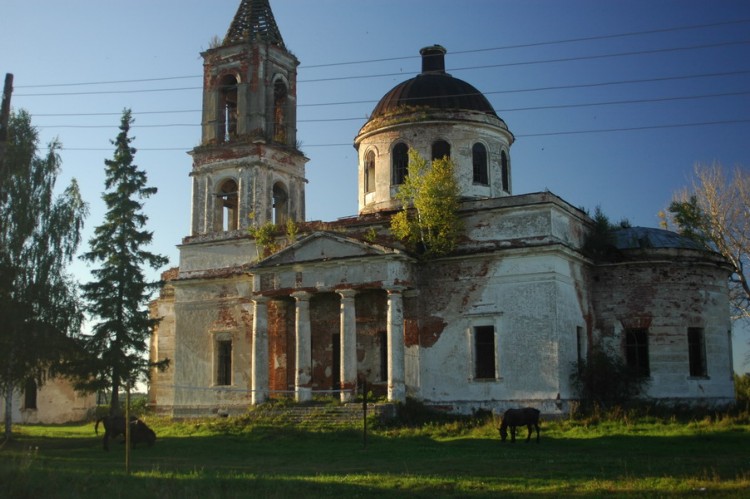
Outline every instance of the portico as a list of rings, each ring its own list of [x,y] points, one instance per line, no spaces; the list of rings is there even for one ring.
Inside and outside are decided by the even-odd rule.
[[[314,391],[337,391],[342,402],[353,400],[359,377],[380,377],[380,366],[387,366],[385,378],[388,400],[404,402],[406,394],[404,379],[404,334],[403,291],[409,288],[411,259],[395,250],[366,244],[337,235],[319,232],[311,235],[251,268],[253,284],[251,300],[254,304],[252,340],[252,404],[263,403],[273,391],[284,391],[287,377],[293,379],[292,388],[296,402],[311,401]],[[338,323],[318,318],[338,308]],[[273,379],[269,375],[274,369],[282,372]],[[370,270],[365,274],[361,273],[363,267]],[[269,318],[269,306],[274,309]],[[386,345],[375,346],[384,341]]]

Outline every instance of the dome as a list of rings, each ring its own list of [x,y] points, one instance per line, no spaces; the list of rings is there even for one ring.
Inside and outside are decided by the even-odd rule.
[[[401,107],[426,107],[443,110],[458,110],[475,111],[498,117],[493,108],[485,96],[472,85],[445,72],[444,59],[446,49],[438,45],[420,49],[422,57],[422,73],[413,78],[399,84],[389,91],[378,103],[371,114],[371,120],[394,111]]]
[[[638,227],[630,227],[617,230],[613,232],[614,240],[614,246],[620,250],[654,248],[692,249],[693,250],[708,251],[706,248],[696,241],[676,233],[666,230],[654,228]]]

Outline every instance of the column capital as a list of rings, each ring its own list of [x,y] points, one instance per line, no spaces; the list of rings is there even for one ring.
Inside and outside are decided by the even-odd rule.
[[[308,301],[312,298],[312,293],[308,291],[295,291],[290,294],[291,297],[295,298],[298,302],[301,301]]]
[[[354,298],[356,296],[357,292],[356,290],[348,288],[343,288],[345,289],[339,289],[335,290],[336,293],[340,295],[342,299],[350,298]]]
[[[383,288],[389,295],[392,294],[400,294],[408,289],[406,286],[400,285],[385,285],[387,286],[383,286]]]
[[[256,304],[263,304],[267,303],[270,299],[269,297],[261,295],[252,295],[250,298],[251,302],[252,301]]]

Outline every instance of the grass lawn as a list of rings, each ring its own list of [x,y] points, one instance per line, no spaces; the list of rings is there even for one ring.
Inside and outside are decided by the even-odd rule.
[[[125,475],[124,446],[114,443],[109,453],[102,450],[101,436],[95,436],[93,424],[54,426],[14,426],[15,440],[0,448],[0,498],[92,497],[121,498],[140,497],[177,498],[261,497],[282,498],[337,497],[343,499],[359,497],[553,497],[600,496],[623,497],[750,497],[750,426],[746,418],[709,418],[680,422],[673,419],[644,418],[597,421],[560,420],[543,422],[541,443],[500,443],[495,424],[435,423],[416,428],[383,428],[370,432],[365,448],[361,431],[355,428],[330,431],[243,423],[241,418],[175,422],[145,417],[159,435],[155,446],[133,449],[130,474]]]

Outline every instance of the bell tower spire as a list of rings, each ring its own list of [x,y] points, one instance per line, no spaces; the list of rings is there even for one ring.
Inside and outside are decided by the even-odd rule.
[[[203,106],[201,144],[190,152],[193,157],[193,180],[192,235],[213,234],[217,237],[243,236],[249,224],[284,223],[288,220],[304,221],[305,164],[307,160],[297,147],[296,132],[296,81],[298,61],[286,48],[270,7],[269,0],[242,0],[235,16],[222,42],[201,54],[204,60]]]
[[[252,41],[258,39],[285,49],[284,43],[270,7],[269,0],[242,0],[237,12],[224,39],[224,45],[242,43],[247,43]]]

